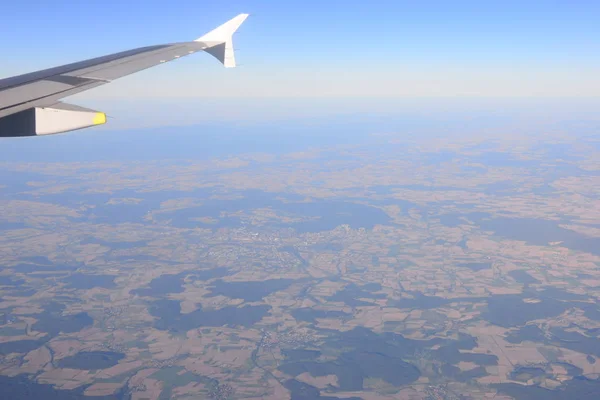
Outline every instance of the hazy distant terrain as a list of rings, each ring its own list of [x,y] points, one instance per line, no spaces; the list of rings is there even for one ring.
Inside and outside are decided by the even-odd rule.
[[[428,136],[381,131],[368,137],[340,121],[335,135],[247,136],[204,134],[189,128],[168,143],[142,142],[99,149],[72,135],[71,154],[61,161],[59,148],[50,146],[45,157],[43,139],[34,145],[36,152],[0,163],[0,391],[17,400],[29,393],[47,399],[99,398],[108,399],[278,399],[282,398],[443,399],[562,399],[593,398],[600,390],[600,140],[585,133],[546,132],[538,134]],[[22,150],[26,142],[10,142]]]

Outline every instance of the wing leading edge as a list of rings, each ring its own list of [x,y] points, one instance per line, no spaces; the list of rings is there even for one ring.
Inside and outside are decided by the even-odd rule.
[[[241,14],[194,41],[144,47],[70,64],[0,80],[0,137],[30,136],[59,133],[101,124],[106,121],[106,116],[102,113],[58,102],[64,98],[91,89],[110,82],[115,79],[204,50],[214,56],[227,68],[236,67],[232,41],[232,36],[249,15]],[[44,116],[52,115],[50,119]]]

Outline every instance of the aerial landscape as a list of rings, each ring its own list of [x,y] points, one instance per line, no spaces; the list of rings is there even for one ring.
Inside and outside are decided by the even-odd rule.
[[[18,399],[24,387],[44,398],[166,399],[313,398],[365,399],[578,398],[600,391],[600,306],[600,273],[599,140],[591,135],[572,139],[552,134],[541,137],[506,136],[500,140],[469,137],[436,140],[379,135],[354,144],[313,146],[294,152],[244,153],[204,160],[2,163],[0,313],[0,388]]]
[[[425,2],[389,0],[355,1],[117,1],[33,1],[2,4],[0,83],[0,400],[600,400],[600,23],[600,2],[434,0]]]

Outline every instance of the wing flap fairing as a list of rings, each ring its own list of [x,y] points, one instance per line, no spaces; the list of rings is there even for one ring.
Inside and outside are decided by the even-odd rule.
[[[37,107],[28,109],[8,116],[0,119],[0,132],[11,133],[3,136],[36,136],[60,133],[85,128],[106,123],[106,116],[104,113],[89,109],[79,106],[60,102],[48,107]]]

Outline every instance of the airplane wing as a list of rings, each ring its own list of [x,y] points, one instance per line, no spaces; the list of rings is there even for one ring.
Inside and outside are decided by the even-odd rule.
[[[115,79],[201,51],[205,51],[215,57],[227,68],[236,67],[232,43],[232,36],[249,15],[241,14],[194,41],[144,47],[39,71],[0,80],[0,137],[31,136],[59,133],[106,123],[106,117],[104,113],[60,102],[64,98],[108,83]]]

